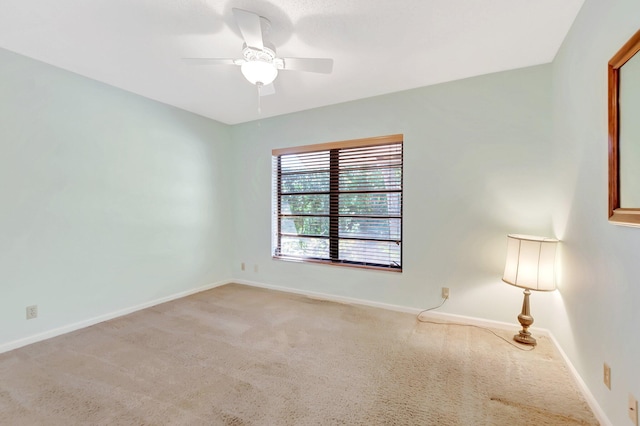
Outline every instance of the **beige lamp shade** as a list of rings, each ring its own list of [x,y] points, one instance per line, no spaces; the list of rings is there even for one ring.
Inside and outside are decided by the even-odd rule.
[[[508,239],[506,262],[503,278],[504,282],[521,288],[542,291],[552,291],[556,289],[555,270],[555,259],[558,240],[550,238],[522,235],[509,234]]]

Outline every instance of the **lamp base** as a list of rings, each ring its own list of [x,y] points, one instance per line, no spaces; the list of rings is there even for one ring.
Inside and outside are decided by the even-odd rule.
[[[518,319],[522,327],[522,331],[521,329],[518,335],[514,335],[514,340],[520,343],[531,345],[537,345],[536,339],[532,337],[530,331],[529,333],[528,328],[533,324],[534,320],[530,313],[529,297],[530,293],[529,289],[525,289],[523,293],[524,293],[524,298],[523,302],[522,311],[518,316]]]
[[[537,345],[537,342],[535,338],[533,338],[529,332],[524,333],[521,330],[519,334],[514,335],[513,339],[518,342],[523,344],[532,345]]]

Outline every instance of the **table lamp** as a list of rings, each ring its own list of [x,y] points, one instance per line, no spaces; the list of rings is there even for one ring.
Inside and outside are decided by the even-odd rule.
[[[556,289],[555,270],[555,257],[558,240],[544,237],[511,234],[507,236],[508,240],[506,262],[504,273],[502,280],[507,283],[524,289],[524,299],[521,313],[517,317],[523,329],[514,336],[514,340],[523,344],[536,345],[536,340],[527,329],[533,324],[534,320],[530,313],[529,296],[530,290],[543,291],[552,291]]]

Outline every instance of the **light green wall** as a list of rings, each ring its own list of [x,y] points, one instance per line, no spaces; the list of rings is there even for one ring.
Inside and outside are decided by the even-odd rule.
[[[562,296],[567,307],[567,320],[551,328],[614,425],[631,424],[627,416],[627,397],[629,392],[640,398],[640,341],[638,330],[640,323],[640,280],[640,229],[610,225],[607,220],[608,191],[607,62],[640,27],[640,3],[636,0],[586,0],[553,65],[554,158],[558,195],[553,216],[556,233],[563,242],[561,246],[563,259]],[[612,366],[612,391],[608,390],[602,383],[603,361]]]
[[[122,91],[4,50],[0,50],[0,325],[0,344],[88,319],[228,278],[232,275],[228,263],[229,181],[230,136],[228,126]],[[25,306],[39,305],[39,318],[25,322]]]
[[[232,130],[239,173],[235,188],[235,248],[234,277],[263,283],[413,307],[429,307],[440,303],[440,287],[451,287],[451,299],[441,310],[465,315],[515,322],[522,303],[522,291],[501,282],[507,234],[512,232],[551,235],[550,170],[551,95],[550,66],[546,65],[474,78],[297,113],[234,126]],[[270,258],[271,236],[271,150],[275,148],[392,134],[404,133],[404,215],[403,274],[278,261]],[[532,297],[538,326],[548,325],[552,319],[545,315],[543,306],[556,303],[557,295],[540,293]],[[241,261],[248,265],[245,271],[240,270]]]

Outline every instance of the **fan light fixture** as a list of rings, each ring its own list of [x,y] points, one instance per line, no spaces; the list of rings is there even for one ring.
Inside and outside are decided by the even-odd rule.
[[[260,60],[245,61],[241,66],[241,71],[245,78],[251,83],[255,85],[268,85],[272,83],[278,75],[278,71],[274,64],[272,63]]]

